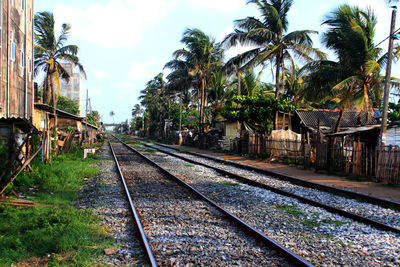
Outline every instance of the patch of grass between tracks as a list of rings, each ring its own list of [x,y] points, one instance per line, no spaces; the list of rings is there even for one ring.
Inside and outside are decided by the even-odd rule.
[[[300,217],[304,220],[302,220],[302,224],[311,228],[318,228],[323,224],[329,224],[337,226],[345,225],[350,223],[336,220],[326,219],[321,219],[320,217],[321,213],[312,213],[312,214],[308,216],[303,212],[296,206],[292,205],[276,205],[276,209],[277,208],[283,211],[296,217]]]
[[[240,185],[239,183],[226,180],[225,180],[221,182],[221,184],[227,186],[231,187],[235,187]]]
[[[44,165],[40,160],[36,160],[32,165],[34,172],[30,173],[23,173],[14,184],[14,188],[28,199],[38,203],[46,204],[49,206],[37,207],[17,207],[6,205],[0,205],[0,266],[18,265],[22,263],[28,266],[37,261],[42,265],[55,266],[93,266],[103,254],[103,249],[116,247],[115,242],[109,235],[106,227],[101,224],[100,218],[94,215],[91,211],[74,208],[74,203],[78,198],[81,187],[92,177],[99,173],[98,167],[94,165],[95,161],[93,158],[83,159],[83,149],[76,149],[75,151],[55,157],[51,163]]]

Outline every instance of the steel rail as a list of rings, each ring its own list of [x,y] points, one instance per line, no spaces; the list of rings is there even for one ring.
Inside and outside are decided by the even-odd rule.
[[[132,212],[134,216],[135,221],[141,237],[142,242],[145,248],[148,259],[152,267],[156,267],[157,263],[147,238],[140,220],[139,215],[135,207],[128,188],[116,155],[112,146],[110,140],[108,140],[110,148],[120,175],[129,203]]]
[[[395,233],[400,233],[400,229],[395,227],[390,226],[377,221],[338,208],[310,199],[304,197],[287,191],[264,184],[250,179],[234,173],[230,172],[220,168],[216,167],[190,159],[184,157],[171,152],[160,149],[150,145],[144,145],[150,147],[159,151],[166,154],[179,158],[188,162],[210,168],[224,175],[226,175],[239,181],[246,184],[271,191],[275,193],[289,197],[294,198],[304,203],[314,206],[322,208],[328,211],[354,220],[359,222],[373,226],[376,228],[387,231],[391,231]]]
[[[202,199],[217,209],[236,223],[243,227],[246,231],[250,233],[259,240],[265,243],[269,246],[275,249],[281,253],[289,261],[298,266],[313,266],[313,265],[293,252],[284,247],[274,240],[270,238],[241,219],[235,215],[220,206],[215,202],[203,194],[195,188],[184,181],[181,178],[170,172],[131,146],[122,141],[119,137],[114,136],[116,139],[133,152],[139,155],[151,164],[158,168],[161,172],[177,181],[179,183],[193,192]]]
[[[223,159],[219,157],[212,156],[186,150],[184,150],[186,153],[200,157],[216,161],[222,163],[231,165],[236,167],[253,171],[263,174],[268,175],[281,180],[288,181],[295,184],[301,185],[306,187],[319,189],[330,193],[334,193],[346,196],[352,198],[357,198],[370,203],[374,204],[378,204],[382,206],[390,208],[394,208],[400,210],[400,202],[374,196],[369,195],[362,193],[340,188],[304,180],[299,178],[288,175],[256,166],[252,166],[238,162]],[[177,151],[183,151],[179,149],[164,144],[156,143],[158,145],[170,149]]]

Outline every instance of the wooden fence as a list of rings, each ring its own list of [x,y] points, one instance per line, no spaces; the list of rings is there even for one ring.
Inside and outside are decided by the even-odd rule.
[[[397,146],[386,146],[376,150],[378,155],[377,160],[377,164],[375,176],[378,183],[379,182],[390,184],[400,184],[400,148]]]
[[[303,145],[301,141],[287,140],[275,140],[267,138],[263,135],[249,135],[248,144],[248,154],[253,155],[259,155],[272,157],[282,159],[289,159],[297,163],[301,161],[303,163],[304,156]]]
[[[375,177],[377,182],[392,184],[400,184],[400,147],[387,146],[380,149],[376,148],[375,143],[361,140],[361,141],[350,138],[339,140],[335,143],[323,142],[325,143],[312,143],[308,144],[302,141],[284,140],[273,140],[262,135],[249,135],[245,143],[242,140],[242,153],[286,160],[288,159],[297,164],[303,164],[305,168],[310,168],[315,167],[315,170],[348,175]]]

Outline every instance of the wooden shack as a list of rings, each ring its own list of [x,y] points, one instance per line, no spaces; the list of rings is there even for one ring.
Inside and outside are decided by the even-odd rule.
[[[80,117],[70,113],[57,109],[56,108],[57,120],[57,130],[60,136],[60,141],[59,139],[58,145],[62,147],[67,138],[71,138],[75,141],[80,144],[85,140],[89,143],[93,143],[96,141],[96,137],[99,130],[99,128],[89,123],[86,123],[83,117]],[[34,116],[34,121],[33,123],[37,129],[41,132],[46,132],[46,130],[50,129],[54,126],[53,113],[53,108],[47,104],[35,103]],[[74,135],[68,134],[72,132]],[[86,131],[86,137],[84,134]]]

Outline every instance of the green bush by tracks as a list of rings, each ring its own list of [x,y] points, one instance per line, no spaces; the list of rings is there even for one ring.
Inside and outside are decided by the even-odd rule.
[[[77,149],[69,153],[55,157],[50,164],[44,165],[37,159],[33,165],[34,173],[24,173],[13,187],[23,193],[29,199],[38,203],[48,204],[50,206],[30,208],[20,208],[7,205],[0,206],[0,267],[27,261],[29,266],[30,259],[34,258],[42,263],[46,263],[50,266],[88,266],[94,264],[103,254],[103,249],[115,246],[112,240],[108,235],[106,227],[102,225],[99,218],[93,215],[91,211],[81,210],[73,207],[73,203],[79,196],[79,190],[89,178],[95,176],[100,171],[94,164],[94,158],[84,159],[82,149]]]

